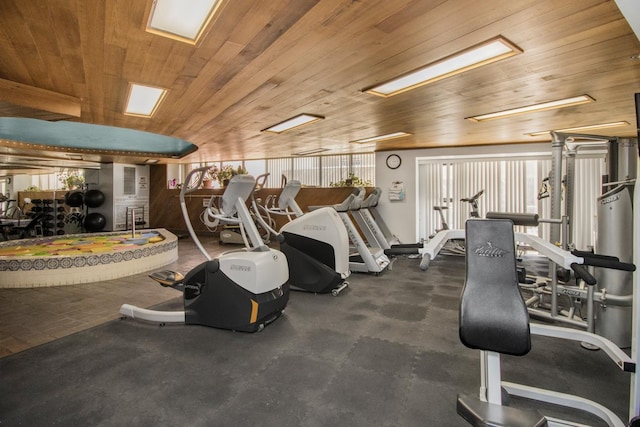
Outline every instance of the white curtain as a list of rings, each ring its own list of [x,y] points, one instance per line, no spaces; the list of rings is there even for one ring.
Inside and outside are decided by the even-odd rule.
[[[461,198],[469,198],[484,189],[484,193],[479,199],[479,216],[484,217],[488,211],[527,213],[538,213],[540,218],[549,218],[550,214],[549,198],[538,198],[543,179],[548,176],[551,166],[551,158],[491,159],[472,159],[457,158],[444,160],[420,160],[418,168],[418,204],[419,234],[421,238],[427,238],[443,226],[438,211],[434,210],[435,205],[447,207],[443,212],[445,220],[451,229],[461,229],[469,215],[471,207],[469,203],[461,202]],[[604,169],[604,157],[592,158],[578,158],[576,164],[575,189],[574,234],[570,242],[574,243],[576,248],[583,249],[595,243],[596,211],[596,199],[600,194],[600,182]],[[518,230],[539,235],[540,237],[548,239],[549,226],[545,224],[538,227],[522,227]]]

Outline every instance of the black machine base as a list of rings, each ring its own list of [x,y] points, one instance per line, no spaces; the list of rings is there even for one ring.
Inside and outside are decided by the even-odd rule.
[[[218,259],[202,263],[190,271],[184,279],[184,296],[185,324],[198,324],[217,328],[248,332],[256,332],[261,330],[267,325],[280,317],[288,301],[289,295],[289,284],[285,283],[269,292],[255,294],[243,288],[233,281],[221,271]]]
[[[339,288],[344,280],[340,274],[335,271],[334,251],[332,247],[326,243],[289,233],[284,233],[280,239],[280,249],[287,257],[289,269],[289,280],[292,290],[298,290],[316,293],[330,293]]]

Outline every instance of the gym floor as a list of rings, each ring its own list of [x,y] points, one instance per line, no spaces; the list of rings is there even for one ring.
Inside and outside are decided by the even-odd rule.
[[[149,279],[145,273],[108,281],[78,285],[35,288],[0,289],[0,358],[104,323],[119,318],[119,308],[123,303],[127,303],[147,307],[167,301],[179,295],[175,290],[157,285],[153,280]],[[179,260],[166,268],[185,272],[204,259],[190,239],[179,239]],[[212,257],[232,247],[219,246],[216,238],[200,237]]]
[[[417,259],[400,258],[382,275],[352,274],[350,288],[337,297],[293,292],[284,315],[260,333],[246,334],[196,326],[175,325],[163,327],[143,322],[119,319],[118,309],[123,302],[164,309],[181,309],[181,299],[177,291],[159,286],[144,274],[102,283],[51,288],[0,290],[0,396],[0,425],[68,425],[337,426],[467,426],[456,413],[457,393],[476,395],[479,384],[479,352],[465,348],[458,340],[458,300],[464,277],[464,258],[440,255],[426,273],[419,270]],[[533,351],[525,357],[503,357],[503,379],[568,392],[599,401],[625,419],[629,394],[629,379],[601,352],[590,352],[573,344],[533,336]],[[179,240],[180,259],[170,268],[185,272],[203,260],[190,239]],[[203,239],[206,248],[214,248],[212,256],[233,246],[219,246],[212,239]],[[572,413],[541,404],[540,409],[558,417]],[[602,426],[591,415],[575,414],[578,421]],[[512,404],[533,407],[531,403],[515,399]]]

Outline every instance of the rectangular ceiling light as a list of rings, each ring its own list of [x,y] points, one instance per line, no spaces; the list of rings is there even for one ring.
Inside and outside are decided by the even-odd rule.
[[[465,118],[468,120],[476,122],[486,121],[521,114],[540,111],[562,108],[592,102],[595,100],[587,95],[582,95],[580,96],[563,99],[537,104],[511,109]]]
[[[146,30],[148,32],[191,44],[195,44],[215,14],[223,0],[189,0],[187,3],[182,0],[154,0],[147,25]]]
[[[619,122],[614,122],[598,124],[569,128],[552,130],[556,132],[573,132],[590,130],[595,129],[609,128],[616,127],[627,126],[630,124],[625,121],[617,121]],[[527,135],[534,137],[549,134],[551,130],[545,130],[547,131],[542,131],[527,133]]]
[[[320,116],[305,114],[301,114],[292,118],[270,127],[262,130],[264,132],[281,133],[295,128],[315,122],[324,119],[324,117]]]
[[[129,92],[124,113],[127,115],[131,115],[145,117],[150,117],[154,114],[163,98],[168,93],[166,89],[162,88],[130,83],[129,88]]]
[[[364,89],[365,92],[384,97],[392,96],[466,71],[522,53],[521,49],[503,37],[499,36],[444,58],[392,80],[370,88]]]
[[[384,141],[382,140],[387,140],[399,138],[411,135],[411,133],[403,132],[397,132],[389,134],[383,135],[352,141],[350,142],[355,143],[362,144],[366,143]]]

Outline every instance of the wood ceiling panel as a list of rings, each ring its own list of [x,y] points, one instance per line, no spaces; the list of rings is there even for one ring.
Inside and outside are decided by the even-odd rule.
[[[399,130],[411,132],[413,136],[379,144],[376,149],[387,149],[539,141],[545,138],[529,138],[525,132],[619,120],[635,121],[632,93],[640,91],[640,62],[628,59],[640,52],[640,43],[612,0],[525,0],[516,2],[457,0],[412,0],[355,2],[348,0],[226,0],[219,14],[195,46],[144,32],[144,25],[150,6],[149,0],[113,0],[105,2],[38,0],[7,0],[0,2],[0,78],[82,99],[80,121],[139,129],[182,138],[201,146],[199,150],[185,159],[212,160],[285,156],[304,149],[330,146],[336,152],[352,149],[351,140]],[[506,37],[525,51],[520,55],[386,99],[363,93],[362,89],[499,35]],[[468,116],[585,93],[595,97],[596,103],[477,124],[463,119]],[[163,104],[152,120],[122,115],[122,110],[129,80],[169,88]],[[302,112],[323,115],[326,120],[282,135],[265,134],[260,130]],[[0,114],[44,118],[46,114],[0,104]],[[634,126],[614,130],[630,137],[635,134]]]

